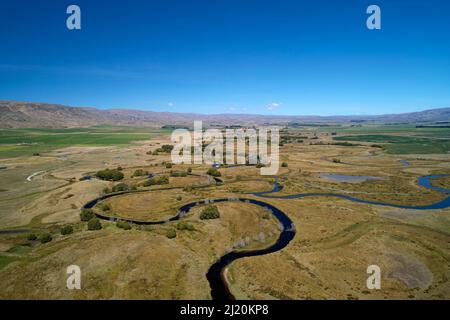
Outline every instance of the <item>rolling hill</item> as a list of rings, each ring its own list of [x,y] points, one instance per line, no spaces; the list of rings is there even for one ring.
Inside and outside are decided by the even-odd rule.
[[[208,115],[188,113],[159,112],[125,109],[112,109],[104,110],[88,107],[73,107],[55,104],[6,101],[0,101],[0,128],[60,128],[83,127],[95,125],[125,125],[159,127],[166,125],[192,125],[194,120],[201,120],[210,125],[227,125],[282,124],[293,123],[297,124],[308,123],[354,123],[369,122],[392,123],[422,123],[450,122],[450,108],[434,109],[411,113],[362,116],[300,116],[261,115],[241,114],[226,114]]]

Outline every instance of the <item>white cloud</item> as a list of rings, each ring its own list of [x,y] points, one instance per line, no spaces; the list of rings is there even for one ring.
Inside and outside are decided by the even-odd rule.
[[[174,103],[173,102],[169,102],[168,105],[169,107],[173,107],[174,105]]]
[[[267,107],[267,110],[271,111],[276,109],[280,107],[281,105],[281,103],[273,102],[274,103],[269,103],[271,104],[267,105],[266,109]]]

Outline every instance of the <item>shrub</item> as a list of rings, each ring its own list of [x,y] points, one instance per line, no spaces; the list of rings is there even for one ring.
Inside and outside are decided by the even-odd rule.
[[[184,221],[181,221],[177,223],[176,228],[179,230],[183,230],[194,231],[195,229],[193,225]]]
[[[172,239],[176,237],[177,236],[176,231],[175,229],[168,229],[166,233],[167,238]]]
[[[144,169],[138,169],[136,170],[135,170],[132,176],[135,177],[143,176],[148,175],[148,172],[143,170]]]
[[[154,185],[159,185],[168,184],[169,182],[169,177],[167,176],[160,176],[149,179],[144,184],[145,188],[146,187]]]
[[[116,224],[117,227],[125,230],[130,230],[132,228],[130,224],[128,222],[124,221],[118,221]]]
[[[36,234],[32,233],[27,235],[27,240],[32,241],[38,240],[37,239],[37,238]]]
[[[192,173],[192,169],[190,166],[187,170],[187,173],[191,174]]]
[[[341,163],[341,160],[336,158],[335,157],[332,161],[335,163]]]
[[[45,233],[40,235],[39,240],[42,244],[47,243],[51,241],[52,241],[52,237],[50,233]]]
[[[181,196],[177,196],[176,199],[177,201],[181,201],[182,199],[182,197]]]
[[[81,221],[87,222],[88,221],[95,217],[95,215],[92,209],[83,209],[81,213],[80,212],[80,217]]]
[[[100,220],[96,218],[93,218],[89,220],[87,226],[88,224],[88,230],[92,231],[94,230],[98,230],[102,229],[102,226]]]
[[[220,177],[221,175],[220,171],[219,171],[215,168],[210,168],[209,170],[208,168],[207,174],[214,177]]]
[[[73,233],[73,227],[69,225],[62,227],[60,231],[61,233],[61,235],[68,235]]]
[[[100,209],[103,211],[110,211],[111,209],[111,205],[108,203],[103,203],[100,205]]]
[[[126,184],[124,183],[120,183],[112,187],[112,192],[120,192],[127,191],[131,188]]]
[[[118,171],[122,171],[124,169],[120,166],[118,166],[117,169]]]
[[[209,205],[202,211],[200,215],[200,219],[205,220],[211,219],[215,219],[220,218],[220,213],[217,207],[212,205]]]
[[[169,169],[172,168],[172,163],[166,163],[165,167]]]
[[[170,176],[173,177],[186,177],[187,175],[187,173],[183,171],[174,171],[170,173]]]
[[[106,170],[101,170],[96,173],[96,177],[102,180],[113,181],[118,181],[123,179],[124,178],[124,174],[120,171],[116,169],[104,169]]]
[[[282,167],[287,168],[288,167],[288,163],[287,162],[283,162],[282,165]]]

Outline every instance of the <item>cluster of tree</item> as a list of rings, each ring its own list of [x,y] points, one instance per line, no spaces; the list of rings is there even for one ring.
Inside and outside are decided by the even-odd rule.
[[[149,173],[149,172],[142,169],[139,169],[135,170],[132,176],[133,177],[147,176]]]
[[[95,214],[93,210],[91,209],[83,209],[81,213],[80,212],[80,217],[81,221],[86,222],[87,222],[88,230],[99,230],[103,228],[99,219],[95,217]]]
[[[144,182],[144,187],[147,187],[155,185],[161,185],[168,184],[169,182],[169,177],[164,175],[165,176],[159,176],[151,178]]]
[[[42,244],[47,243],[51,241],[53,239],[50,233],[43,233],[38,237],[35,233],[31,233],[27,235],[27,240],[32,241],[34,241],[39,240]]]
[[[120,170],[116,169],[104,169],[106,170],[101,170],[96,173],[96,177],[102,180],[111,181],[119,181],[123,179],[124,177],[124,175]]]
[[[205,208],[205,210],[204,208],[200,215],[200,219],[203,220],[216,219],[220,218],[220,213],[217,207],[212,205],[210,205]]]
[[[171,153],[174,147],[173,145],[164,145],[159,148],[155,150],[155,151],[159,153],[159,152],[164,153]]]
[[[35,233],[31,233],[27,235],[27,240],[32,241],[34,241],[39,240],[42,244],[50,242],[53,239],[51,234],[49,233],[43,233],[39,235],[39,238]]]
[[[208,175],[215,177],[220,177],[221,175],[220,171],[218,169],[214,168],[209,168],[207,172]]]

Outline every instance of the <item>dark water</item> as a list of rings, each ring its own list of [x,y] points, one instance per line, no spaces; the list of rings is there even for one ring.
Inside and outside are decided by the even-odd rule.
[[[224,278],[224,269],[235,260],[246,257],[258,256],[273,253],[285,248],[294,237],[295,235],[295,228],[293,223],[287,215],[276,207],[258,200],[240,198],[239,201],[251,203],[272,211],[272,213],[282,225],[282,231],[276,243],[267,248],[257,250],[245,251],[233,251],[227,254],[222,257],[210,267],[206,276],[210,284],[211,290],[211,297],[215,300],[225,300],[234,299],[233,295],[231,294]]]
[[[182,206],[176,216],[164,221],[155,221],[151,222],[127,219],[120,219],[134,224],[149,225],[161,224],[171,221],[179,220],[188,213],[194,207],[210,203],[215,203],[231,201],[237,201],[249,203],[257,205],[271,211],[282,227],[281,233],[276,243],[269,247],[264,249],[243,251],[233,251],[224,255],[216,262],[211,266],[206,275],[211,287],[211,295],[213,299],[222,300],[234,299],[227,285],[223,274],[226,267],[236,260],[241,258],[264,255],[276,252],[286,247],[295,235],[295,228],[293,223],[286,214],[274,206],[259,200],[241,198],[231,199],[223,198],[225,199],[206,200],[195,202]],[[341,194],[323,193],[310,193],[281,196],[274,195],[281,191],[282,187],[279,183],[277,178],[271,191],[264,192],[250,193],[255,196],[264,198],[281,199],[299,199],[309,197],[333,197],[340,198],[360,203],[408,209],[424,210],[439,209],[450,207],[450,197],[433,204],[422,206],[406,206],[374,201],[369,201]],[[431,190],[434,190],[449,194],[450,190],[444,188],[432,186],[431,180],[448,175],[431,175],[418,178],[418,185]],[[114,196],[127,193],[126,191],[121,193],[111,194],[100,197],[86,204],[83,208],[91,208],[101,201]],[[97,214],[98,218],[111,221],[110,217],[104,216]]]

